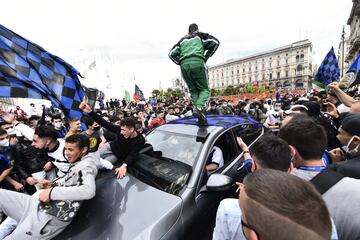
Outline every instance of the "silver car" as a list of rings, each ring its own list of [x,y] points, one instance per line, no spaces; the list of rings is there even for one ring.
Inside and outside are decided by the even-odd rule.
[[[212,229],[214,225],[217,206],[221,200],[227,197],[234,196],[235,188],[233,181],[237,176],[237,168],[243,162],[241,150],[236,142],[236,136],[241,136],[249,146],[264,133],[262,125],[248,117],[212,115],[208,115],[209,127],[199,127],[195,119],[191,117],[174,121],[156,128],[146,136],[146,144],[139,154],[137,161],[133,166],[129,166],[129,173],[124,179],[116,179],[113,172],[100,172],[96,182],[97,186],[96,196],[83,204],[82,208],[69,226],[56,239],[120,239],[124,240],[137,239],[172,239],[211,239]],[[209,175],[205,168],[211,150],[214,145],[222,150],[225,165]]]

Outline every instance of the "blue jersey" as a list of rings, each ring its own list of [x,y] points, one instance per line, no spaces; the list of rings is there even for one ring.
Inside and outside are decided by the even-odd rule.
[[[10,168],[11,166],[10,160],[4,155],[2,154],[0,154],[0,174],[5,170]]]

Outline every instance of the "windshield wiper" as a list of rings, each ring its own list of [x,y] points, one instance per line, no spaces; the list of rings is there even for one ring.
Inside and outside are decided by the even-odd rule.
[[[145,181],[148,181],[155,185],[155,187],[161,190],[163,190],[165,189],[151,178],[135,168],[132,168],[132,172],[133,170],[137,176],[139,175],[144,178],[147,180]]]

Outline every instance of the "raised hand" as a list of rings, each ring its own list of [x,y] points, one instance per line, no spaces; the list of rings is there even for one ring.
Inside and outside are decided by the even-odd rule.
[[[90,106],[86,103],[85,102],[81,102],[79,106],[79,110],[80,109],[84,112],[88,113],[92,112],[92,110]]]

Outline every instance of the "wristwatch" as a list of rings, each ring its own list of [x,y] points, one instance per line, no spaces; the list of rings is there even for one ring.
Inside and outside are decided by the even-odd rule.
[[[127,164],[125,163],[123,163],[122,166],[125,166],[123,167],[127,168]]]

